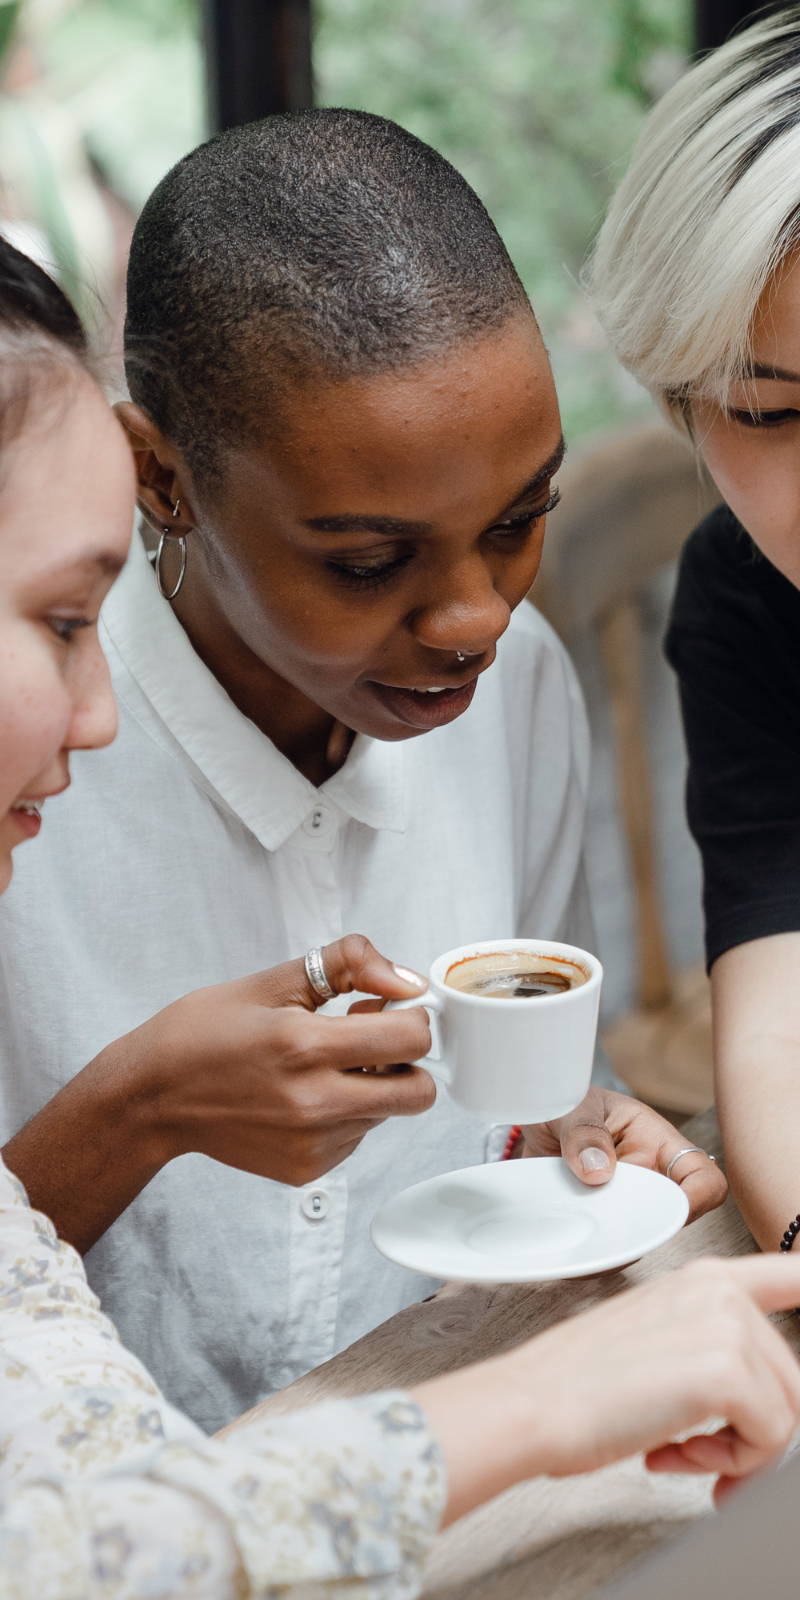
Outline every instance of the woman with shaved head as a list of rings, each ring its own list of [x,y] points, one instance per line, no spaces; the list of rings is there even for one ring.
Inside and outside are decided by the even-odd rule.
[[[289,1417],[246,1419],[235,1436],[215,1441],[171,1405],[146,1367],[123,1343],[90,1289],[81,1261],[0,1158],[0,1593],[9,1600],[262,1600],[272,1596],[344,1596],[357,1600],[411,1600],[419,1589],[426,1554],[436,1529],[527,1476],[584,1472],[643,1448],[652,1469],[716,1473],[718,1496],[783,1451],[800,1417],[800,1368],[764,1313],[800,1299],[800,1261],[704,1262],[613,1301],[497,1359],[402,1390],[331,1403]],[[0,890],[10,882],[12,850],[20,863],[36,852],[42,802],[68,789],[71,765],[100,761],[115,734],[117,714],[98,634],[98,611],[128,551],[134,488],[131,454],[89,368],[79,321],[58,288],[36,267],[0,240]],[[248,1029],[252,1063],[280,1073],[288,1035],[309,1032],[316,1000],[300,958],[250,981],[189,996],[122,1039],[105,1059],[111,1073],[147,1058],[154,1083],[166,1081],[177,1059],[209,1084],[208,1056],[223,1047],[225,1028]],[[364,944],[327,946],[323,970],[341,982],[350,970],[388,992],[415,992],[413,974],[396,970]],[[228,1257],[247,1243],[251,1221],[244,1210],[205,1238],[209,1278],[224,1283]],[[364,1048],[378,1049],[370,1014],[328,1022]],[[62,984],[60,967],[41,963],[39,993]],[[119,1098],[129,1140],[137,1139],[137,1105]],[[126,1292],[148,1294],[133,1258],[127,1265]],[[5,1023],[13,1025],[22,995],[9,988]],[[697,1431],[711,1414],[727,1422],[716,1436]],[[32,1187],[51,1176],[29,1163]],[[95,1160],[86,1124],[86,1166]]]
[[[424,1010],[380,1012],[384,998],[420,995],[432,959],[444,950],[497,933],[592,943],[581,857],[589,743],[580,693],[565,651],[525,598],[535,576],[563,447],[556,392],[537,323],[509,256],[479,199],[450,164],[399,126],[360,112],[318,110],[239,127],[192,152],[159,185],[138,222],[131,250],[125,345],[131,399],[118,409],[136,457],[138,503],[155,545],[155,572],[138,537],[100,621],[120,711],[120,735],[108,751],[75,759],[72,789],[52,806],[0,909],[0,1070],[7,1161],[62,1234],[87,1255],[87,1274],[132,1346],[194,1420],[215,1429],[437,1286],[377,1256],[367,1230],[377,1206],[410,1183],[501,1155],[511,1134],[465,1115],[414,1062],[430,1048]],[[626,1096],[597,1088],[571,1118],[515,1136],[515,1154],[563,1154],[583,1183],[608,1182],[618,1155],[666,1169],[686,1144],[673,1127]],[[725,1181],[703,1152],[689,1152],[671,1167],[697,1215],[724,1198]],[[272,978],[246,976],[322,951],[281,1005]]]

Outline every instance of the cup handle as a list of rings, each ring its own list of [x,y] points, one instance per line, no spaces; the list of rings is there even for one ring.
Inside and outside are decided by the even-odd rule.
[[[433,1048],[428,1055],[410,1064],[424,1067],[434,1078],[445,1086],[449,1086],[452,1080],[450,1071],[442,1056],[441,1037],[438,1020],[443,1008],[442,1003],[437,996],[430,994],[423,999],[412,998],[400,1001],[390,1000],[383,1006],[383,1011],[403,1010],[421,1007],[428,1012],[433,1042]]]

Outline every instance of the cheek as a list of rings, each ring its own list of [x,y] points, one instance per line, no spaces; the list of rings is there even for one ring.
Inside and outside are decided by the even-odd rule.
[[[71,709],[70,700],[55,664],[45,645],[29,638],[24,628],[4,629],[0,655],[0,806],[0,818],[17,797],[60,751],[68,727]]]
[[[342,587],[341,591],[315,581],[315,572],[300,567],[287,582],[282,575],[268,595],[247,596],[230,620],[236,631],[262,660],[282,675],[287,666],[324,667],[327,672],[349,676],[384,643],[398,625],[406,608],[398,591],[379,589],[361,592]]]
[[[732,427],[718,421],[703,437],[702,455],[710,473],[727,504],[766,556],[795,583],[800,582],[800,438],[794,433],[760,433]]]

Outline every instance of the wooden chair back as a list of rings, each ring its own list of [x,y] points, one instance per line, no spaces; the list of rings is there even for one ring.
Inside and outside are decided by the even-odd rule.
[[[674,998],[675,982],[668,955],[658,889],[652,792],[645,732],[641,663],[641,627],[637,596],[655,574],[676,559],[689,533],[720,499],[716,489],[704,473],[688,440],[658,420],[594,439],[568,455],[559,479],[563,501],[549,519],[541,568],[528,598],[548,617],[566,644],[588,626],[597,627],[605,666],[617,748],[620,804],[630,854],[638,926],[639,1004],[644,1013],[660,1013]]]

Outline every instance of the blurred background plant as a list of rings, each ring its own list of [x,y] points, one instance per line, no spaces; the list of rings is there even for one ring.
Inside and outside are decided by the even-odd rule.
[[[681,72],[687,58],[692,20],[689,0],[316,0],[314,51],[317,103],[359,106],[390,116],[436,146],[462,170],[484,199],[511,251],[540,316],[553,357],[570,437],[647,412],[648,400],[609,358],[576,283],[580,266],[649,104]],[[95,326],[110,318],[112,343],[118,348],[127,247],[136,214],[158,178],[205,134],[203,60],[196,0],[0,0],[0,226],[10,238],[51,265]]]

